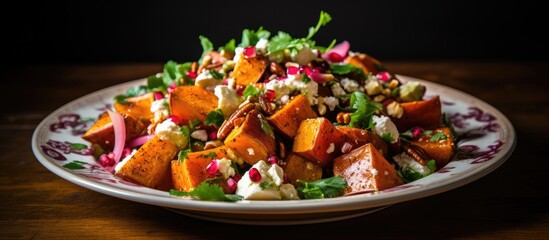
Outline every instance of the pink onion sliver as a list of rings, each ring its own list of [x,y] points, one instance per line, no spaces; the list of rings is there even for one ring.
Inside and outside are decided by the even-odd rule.
[[[121,157],[124,147],[126,139],[126,131],[125,124],[123,116],[118,113],[109,110],[107,111],[111,120],[113,124],[115,139],[113,151],[115,164],[114,165],[118,164],[119,161]]]
[[[350,48],[350,43],[347,41],[343,41],[342,43],[338,44],[328,51],[326,53],[322,54],[322,58],[329,62],[333,62],[333,58],[330,56],[334,53],[340,56],[342,58],[340,59],[345,59],[347,55]]]
[[[152,134],[148,134],[150,135],[143,135],[132,139],[128,141],[127,146],[128,147],[132,148],[140,146],[147,142],[150,139],[155,135]]]
[[[334,78],[329,78],[325,76],[327,75],[317,72],[312,72],[310,73],[312,74],[308,75],[314,82],[321,83],[325,83],[330,81]]]

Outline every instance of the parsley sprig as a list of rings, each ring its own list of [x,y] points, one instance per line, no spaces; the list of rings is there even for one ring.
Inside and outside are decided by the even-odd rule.
[[[209,201],[218,201],[235,202],[243,199],[243,197],[239,195],[229,194],[225,194],[222,188],[217,184],[210,184],[203,182],[190,192],[186,192],[173,189],[170,190],[170,195],[180,197],[191,197],[195,199]]]
[[[297,188],[298,193],[301,198],[308,199],[314,199],[329,198],[336,197],[342,195],[344,190],[347,186],[347,182],[339,176],[334,176],[334,177],[322,179],[312,182],[307,182],[300,180],[296,181],[303,186]]]

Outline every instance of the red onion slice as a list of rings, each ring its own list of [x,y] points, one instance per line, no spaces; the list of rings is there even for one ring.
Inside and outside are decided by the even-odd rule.
[[[340,62],[344,60],[347,56],[348,52],[350,48],[350,43],[347,41],[343,41],[343,42],[335,46],[331,49],[322,55],[322,58],[331,63],[336,62]]]
[[[118,113],[109,110],[107,111],[111,120],[113,124],[115,139],[113,151],[114,155],[114,159],[115,163],[114,165],[115,167],[118,163],[121,157],[124,147],[126,139],[126,131],[124,119],[122,115]]]
[[[127,144],[127,147],[134,148],[142,145],[145,143],[155,135],[152,134],[148,134],[150,135],[143,135],[129,140]]]

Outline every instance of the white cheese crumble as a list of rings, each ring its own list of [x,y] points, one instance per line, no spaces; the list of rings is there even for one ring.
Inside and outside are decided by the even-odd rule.
[[[159,138],[163,140],[167,140],[171,141],[179,146],[186,145],[187,141],[187,139],[184,135],[180,130],[180,127],[176,124],[170,119],[166,119],[166,120],[156,126],[155,130],[155,134],[159,136]]]
[[[209,70],[205,69],[196,77],[195,82],[195,86],[200,86],[212,92],[217,85],[220,85],[224,82],[220,79],[217,79],[213,77]]]
[[[226,158],[221,158],[223,159],[214,160],[215,162],[216,160],[219,168],[218,170],[222,175],[224,179],[228,179],[229,177],[233,177],[235,174],[236,173],[234,168],[231,165],[231,160]]]
[[[150,109],[150,110],[154,115],[153,123],[157,123],[161,121],[167,117],[169,113],[167,108],[166,107],[168,104],[167,100],[164,98],[162,99],[156,100],[152,102]]]
[[[116,171],[114,172],[118,172],[131,158],[137,151],[137,149],[134,149],[132,152],[123,159],[116,165],[114,170]]]
[[[262,55],[266,54],[267,53],[268,41],[267,39],[262,38],[260,39],[259,39],[255,46],[256,52]]]
[[[348,92],[351,92],[360,91],[360,86],[357,81],[347,78],[343,78],[340,82],[342,87]]]
[[[342,96],[346,95],[347,94],[343,88],[341,87],[340,83],[334,83],[331,87],[332,92],[335,97]]]
[[[240,47],[236,47],[235,50],[235,54],[233,58],[233,60],[236,64],[238,62],[240,58],[243,53],[244,48]]]
[[[298,51],[293,57],[292,55],[292,60],[300,65],[304,66],[308,64],[312,61],[317,58],[317,54],[311,49],[307,47],[304,47]]]
[[[249,171],[245,173],[240,181],[238,182],[237,187],[236,194],[243,196],[246,200],[277,200],[284,199],[295,200],[299,199],[297,192],[294,186],[287,183],[283,183],[283,169],[275,164],[269,166],[263,159],[259,161],[251,167],[257,169],[261,176],[261,180],[258,182],[252,182],[249,176]]]
[[[311,105],[316,105],[317,101],[316,97],[318,96],[318,83],[313,81],[309,81],[306,83],[302,81],[302,74],[297,74],[295,75],[290,75],[284,80],[278,80],[274,79],[268,82],[265,86],[265,88],[275,91],[275,99],[280,102],[281,98],[285,95],[289,95],[292,91],[298,91],[306,97]]]
[[[217,85],[214,89],[214,93],[218,98],[218,108],[222,110],[223,115],[227,117],[229,116],[237,110],[242,102],[235,90],[225,85]]]
[[[327,107],[328,105],[328,107],[330,111],[334,111],[335,107],[339,104],[339,100],[337,98],[330,96],[328,97],[324,97],[324,102]]]
[[[426,166],[424,166],[419,163],[414,159],[408,155],[404,152],[399,155],[394,156],[393,158],[398,165],[403,169],[407,168],[408,167],[415,171],[416,172],[421,174],[424,176],[430,174],[430,169]]]
[[[255,153],[254,149],[252,148],[247,148],[247,150],[248,154],[253,156]]]
[[[196,130],[191,133],[190,136],[194,139],[201,140],[199,141],[204,141],[204,142],[208,140],[208,135],[206,130],[200,129],[201,130]]]
[[[391,143],[395,143],[397,142],[399,137],[399,133],[397,128],[395,124],[391,121],[391,119],[386,116],[380,116],[374,115],[372,119],[374,123],[372,130],[375,134],[381,137],[384,135],[388,134],[392,139]]]

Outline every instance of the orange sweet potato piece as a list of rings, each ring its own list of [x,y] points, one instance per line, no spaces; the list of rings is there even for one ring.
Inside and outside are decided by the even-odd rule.
[[[406,131],[413,127],[417,126],[426,129],[431,129],[441,126],[441,119],[442,115],[440,99],[438,95],[433,98],[428,100],[424,100],[411,102],[401,103],[403,110],[403,114],[401,118],[396,118],[392,117],[391,119],[395,124],[400,132]]]
[[[104,112],[99,118],[82,136],[82,138],[90,142],[98,145],[105,149],[112,149],[114,145],[114,130],[112,122],[107,112]],[[142,121],[128,115],[123,115],[125,124],[126,132],[126,139],[130,139],[137,136],[142,134],[146,129],[147,126]]]
[[[335,159],[333,169],[334,175],[341,177],[347,181],[348,186],[344,191],[345,194],[370,190],[379,191],[397,186],[404,183],[402,179],[398,176],[396,171],[393,167],[371,143],[368,143],[354,150]]]
[[[178,190],[187,192],[192,190],[205,180],[217,177],[209,175],[206,171],[207,166],[212,160],[217,159],[228,158],[227,153],[227,148],[223,146],[221,147],[215,148],[198,152],[193,152],[188,154],[186,159],[182,161],[176,160],[172,160],[171,165],[173,184],[174,188]],[[232,193],[224,180],[218,183],[223,189],[225,193]]]
[[[310,182],[318,180],[322,178],[322,168],[318,165],[301,157],[296,154],[292,153],[285,159],[286,165],[283,166],[284,172],[287,175],[289,182],[298,187],[297,180],[301,180],[303,181]]]
[[[171,187],[171,175],[170,162],[175,157],[179,150],[178,146],[170,140],[164,140],[155,135],[142,146],[132,156],[114,175],[142,185],[147,187],[165,190],[169,190]],[[163,183],[170,183],[169,186],[164,185]]]
[[[271,127],[266,120],[259,118],[259,112],[255,110],[251,110],[246,116],[244,121],[241,125],[234,128],[224,140],[224,144],[237,154],[245,162],[251,165],[255,164],[260,160],[266,160],[268,156],[274,155],[276,152],[275,140],[273,135]]]
[[[296,96],[278,111],[274,114],[267,118],[270,123],[280,132],[289,138],[293,138],[296,134],[300,124],[304,120],[310,118],[316,118],[317,116],[316,112],[312,108],[308,100],[305,96],[300,94]]]
[[[117,112],[123,115],[128,115],[138,119],[146,121],[150,121],[150,119],[154,118],[154,114],[150,110],[152,103],[155,99],[154,92],[150,92],[145,94],[125,99],[126,103],[115,102],[114,107]]]
[[[189,121],[197,119],[203,121],[204,121],[209,113],[217,108],[218,104],[218,99],[213,92],[207,90],[199,86],[181,86],[174,89],[170,95],[170,99],[169,101],[171,114],[179,117],[183,124],[187,124]]]
[[[376,149],[386,157],[388,153],[388,147],[386,142],[382,140],[379,136],[372,132],[367,130],[356,128],[345,126],[336,126],[336,128],[349,138],[349,143],[353,144],[353,149],[357,148],[367,143],[372,143]]]
[[[260,80],[267,66],[267,62],[266,59],[255,57],[246,57],[242,54],[237,62],[233,71],[231,77],[235,79],[236,84],[246,86],[250,84],[250,83],[254,83]]]
[[[427,154],[436,162],[437,169],[442,167],[446,165],[450,161],[453,156],[455,147],[453,139],[453,135],[450,129],[445,127],[434,129],[432,133],[428,135],[422,135],[416,140],[410,143],[420,147],[424,149]],[[445,135],[444,139],[429,141],[435,134],[439,134],[441,133]]]
[[[320,118],[308,119],[302,121],[295,137],[292,151],[300,156],[321,166],[322,167],[330,166],[333,159],[341,154],[341,148],[344,143],[348,141],[346,137],[343,133],[333,126],[331,122],[327,119],[322,117],[318,117]]]
[[[372,74],[376,74],[380,71],[386,71],[383,69],[385,69],[380,62],[376,59],[368,55],[363,53],[348,56],[345,60],[345,63],[353,65],[362,69],[364,73],[368,73],[371,72]]]

